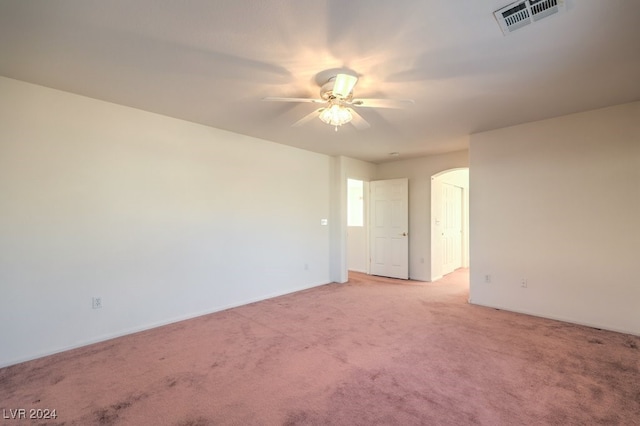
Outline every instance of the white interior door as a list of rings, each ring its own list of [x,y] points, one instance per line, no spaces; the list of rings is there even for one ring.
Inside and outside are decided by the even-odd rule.
[[[443,275],[449,273],[462,266],[462,188],[446,183],[442,183],[442,257],[443,261],[442,270]]]
[[[403,279],[408,279],[408,179],[405,178],[370,182],[370,274]]]

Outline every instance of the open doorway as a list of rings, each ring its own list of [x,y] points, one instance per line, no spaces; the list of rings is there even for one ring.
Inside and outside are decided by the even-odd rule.
[[[356,179],[347,179],[347,267],[348,271],[352,271],[365,273],[369,274],[368,249],[368,210],[367,206],[368,182]]]
[[[466,268],[469,264],[469,168],[462,168],[444,171],[431,177],[431,281],[437,280],[459,268]]]

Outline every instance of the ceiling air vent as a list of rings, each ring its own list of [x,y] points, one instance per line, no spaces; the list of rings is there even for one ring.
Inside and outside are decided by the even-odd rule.
[[[565,0],[522,0],[504,7],[494,12],[494,15],[498,22],[502,30],[504,35],[509,34],[514,31],[549,16],[565,10]]]

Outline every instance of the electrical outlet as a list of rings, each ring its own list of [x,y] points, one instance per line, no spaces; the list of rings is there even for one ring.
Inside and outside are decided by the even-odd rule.
[[[523,288],[527,288],[528,286],[528,282],[526,278],[522,278],[521,281],[521,287]]]
[[[485,283],[491,283],[491,276],[490,274],[486,274],[484,279]]]
[[[93,297],[92,300],[92,309],[101,309],[102,307],[102,298],[100,297]]]
[[[309,270],[309,266],[306,262],[304,265],[304,270]]]

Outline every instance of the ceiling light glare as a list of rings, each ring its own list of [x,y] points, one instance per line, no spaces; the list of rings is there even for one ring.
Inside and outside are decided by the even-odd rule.
[[[328,108],[326,108],[320,113],[319,118],[325,123],[330,125],[335,126],[337,132],[337,127],[347,123],[351,121],[353,117],[350,111],[346,108],[337,104],[333,104]]]
[[[334,96],[341,98],[347,98],[350,94],[357,81],[357,77],[351,75],[345,74],[338,74],[335,80],[334,86],[332,91]]]

